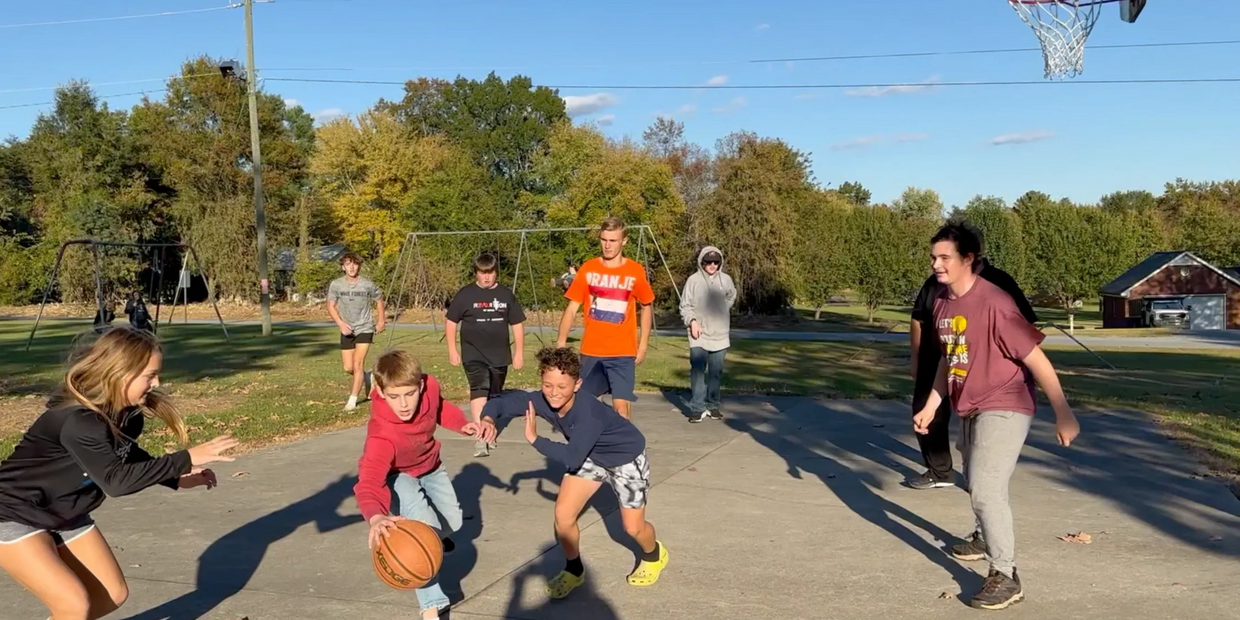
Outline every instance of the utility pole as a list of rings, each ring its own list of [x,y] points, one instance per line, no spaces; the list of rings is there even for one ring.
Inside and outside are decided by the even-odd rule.
[[[272,325],[270,305],[263,187],[262,182],[262,163],[260,145],[256,88],[257,72],[254,57],[253,34],[253,0],[244,0],[247,53],[247,74],[252,151],[252,170],[254,182],[254,200],[256,216],[258,263],[260,282],[260,300],[262,315],[262,334],[269,337],[272,333]]]

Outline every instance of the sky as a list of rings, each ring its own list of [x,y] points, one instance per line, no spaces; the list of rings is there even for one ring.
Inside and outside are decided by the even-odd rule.
[[[254,7],[255,51],[262,88],[300,105],[321,120],[364,112],[380,98],[400,99],[401,85],[282,82],[280,78],[397,81],[423,76],[444,78],[527,75],[538,84],[558,87],[576,121],[593,123],[611,137],[636,139],[660,114],[684,121],[687,138],[708,148],[730,133],[742,130],[780,139],[811,155],[816,182],[831,188],[853,180],[871,189],[875,202],[889,202],[910,186],[936,189],[949,209],[980,193],[1011,201],[1031,189],[1089,204],[1115,190],[1145,189],[1157,193],[1177,178],[1206,181],[1240,177],[1240,128],[1235,112],[1240,82],[1183,84],[1084,84],[1081,80],[1240,78],[1240,45],[1091,49],[1100,45],[1236,40],[1240,3],[1233,0],[1151,0],[1135,24],[1122,22],[1117,4],[1106,4],[1086,46],[1084,74],[1074,80],[1046,83],[1040,51],[821,61],[781,59],[826,56],[1037,48],[1036,36],[1005,0],[746,0],[593,0],[586,2],[467,0],[434,3],[418,0],[274,0]],[[58,86],[74,79],[88,80],[102,97],[158,88],[191,56],[245,60],[244,12],[223,0],[59,0],[55,2],[6,2],[0,20],[0,136],[24,137]],[[1033,81],[1033,85],[951,86],[944,82]],[[142,96],[131,94],[107,98],[111,107],[131,108]],[[913,84],[894,88],[808,88],[815,85]],[[76,23],[53,23],[183,11],[188,13]],[[678,86],[691,88],[642,90],[624,86]]]

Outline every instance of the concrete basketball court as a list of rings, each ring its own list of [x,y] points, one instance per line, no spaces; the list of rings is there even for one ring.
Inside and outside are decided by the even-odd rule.
[[[691,425],[664,396],[646,394],[633,413],[648,439],[654,484],[649,515],[671,556],[660,582],[643,590],[624,583],[635,560],[620,526],[611,493],[600,494],[580,520],[588,583],[563,601],[547,601],[542,585],[563,564],[551,530],[552,505],[562,469],[547,462],[524,441],[519,425],[507,428],[490,458],[472,459],[472,441],[441,431],[440,438],[467,519],[442,575],[456,603],[448,619],[713,620],[759,618],[826,619],[952,619],[990,612],[1012,618],[1229,618],[1240,605],[1240,501],[1221,485],[1195,475],[1195,463],[1138,416],[1079,411],[1084,433],[1072,450],[1056,447],[1049,412],[1041,413],[1012,482],[1019,565],[1028,600],[1004,612],[973,611],[958,597],[979,588],[985,563],[959,563],[944,553],[945,537],[968,533],[973,523],[966,494],[958,488],[914,492],[899,483],[920,467],[906,404],[880,401],[823,401],[804,398],[747,398],[726,400],[727,420]],[[111,617],[138,620],[309,620],[419,617],[415,594],[388,589],[373,572],[352,490],[364,430],[356,428],[266,450],[219,467],[220,488],[172,493],[160,486],[129,498],[111,499],[96,516],[130,581],[131,601]],[[7,577],[0,580],[5,619],[46,619],[42,606]],[[1093,535],[1092,545],[1064,542],[1057,537],[1082,531]]]

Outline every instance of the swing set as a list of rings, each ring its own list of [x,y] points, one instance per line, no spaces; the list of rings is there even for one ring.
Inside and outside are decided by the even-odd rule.
[[[100,248],[119,247],[150,251],[150,283],[148,287],[148,299],[153,298],[156,303],[156,310],[151,329],[157,334],[159,325],[169,248],[181,255],[181,267],[175,292],[173,297],[171,315],[175,315],[177,300],[181,299],[185,308],[185,323],[188,323],[188,298],[191,279],[185,260],[187,255],[193,260],[199,271],[205,275],[205,271],[193,247],[184,243],[137,243],[104,241],[91,238],[84,238],[66,241],[59,247],[56,260],[44,291],[37,316],[26,345],[26,350],[29,351],[49,297],[55,285],[65,252],[71,246],[89,246],[93,262],[97,312],[94,319],[95,329],[101,329],[111,322],[109,309],[105,305],[104,284],[100,253]],[[213,296],[211,303],[226,340],[231,339]]]

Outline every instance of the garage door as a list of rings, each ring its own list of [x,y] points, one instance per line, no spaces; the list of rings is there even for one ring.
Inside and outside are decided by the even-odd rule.
[[[1184,301],[1185,307],[1189,309],[1189,322],[1188,329],[1193,330],[1224,330],[1226,325],[1226,299],[1224,295],[1195,295],[1185,297]]]

